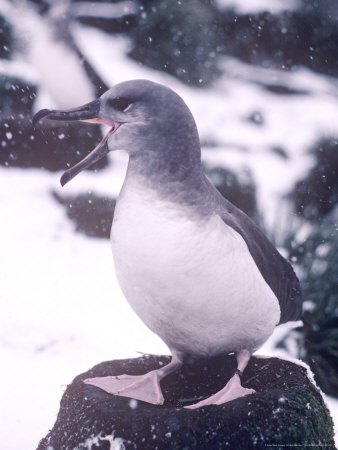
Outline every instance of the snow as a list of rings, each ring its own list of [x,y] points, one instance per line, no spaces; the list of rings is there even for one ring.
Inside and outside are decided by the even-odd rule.
[[[146,328],[125,302],[115,278],[112,258],[108,242],[97,239],[88,239],[74,233],[62,207],[53,200],[51,192],[58,183],[58,175],[36,170],[2,169],[0,170],[1,188],[0,196],[2,224],[0,243],[2,249],[0,282],[2,287],[1,310],[0,352],[3,370],[1,387],[2,409],[6,414],[0,418],[1,434],[7,450],[22,448],[33,449],[52,425],[55,419],[60,398],[66,386],[76,375],[103,360],[140,356],[137,351],[168,354],[169,350],[161,341]]]
[[[97,446],[100,442],[104,441],[108,441],[110,444],[110,450],[124,450],[125,448],[123,439],[114,436],[114,434],[103,436],[100,433],[99,435],[86,439],[86,441],[78,444],[77,448],[75,449],[77,450],[81,448],[92,450],[93,445]],[[55,450],[53,449],[46,449],[49,450]]]
[[[244,14],[252,14],[261,12],[266,11],[273,13],[277,13],[286,10],[290,9],[294,9],[298,4],[297,0],[252,0],[244,2],[243,0],[216,0],[219,6],[224,9],[234,9],[237,13]]]
[[[90,191],[103,195],[116,196],[122,184],[127,161],[125,155],[117,153],[111,156],[112,165],[98,173],[84,171],[62,190],[59,184],[60,174],[34,169],[0,168],[0,197],[1,231],[0,240],[1,282],[0,354],[2,366],[0,434],[6,450],[33,449],[53,425],[65,387],[75,376],[103,360],[139,356],[138,352],[168,354],[169,350],[159,338],[147,329],[126,303],[115,278],[112,257],[108,241],[88,238],[76,233],[63,208],[53,199],[52,192],[73,195]],[[258,202],[271,228],[278,221],[288,221],[292,215],[286,202],[281,208],[281,200],[314,163],[306,151],[315,139],[338,133],[337,82],[333,78],[317,75],[304,68],[298,68],[291,72],[265,69],[246,65],[232,58],[224,58],[221,63],[226,74],[211,87],[205,90],[186,86],[168,75],[149,69],[125,57],[131,43],[124,37],[113,37],[88,27],[80,26],[73,31],[79,44],[109,84],[133,78],[145,78],[168,85],[182,95],[196,118],[203,146],[203,159],[209,166],[222,164],[241,173],[251,172],[258,187]],[[63,96],[64,82],[45,81],[36,108],[55,106],[58,100],[71,103],[67,107],[78,106],[76,95]],[[2,63],[1,70],[12,75],[25,73],[28,80],[40,80],[46,73],[18,54],[14,61]],[[282,96],[266,91],[261,83],[273,83],[310,91],[309,95]],[[284,357],[288,355],[273,347],[278,336],[291,325],[277,328],[274,336],[258,353]],[[257,111],[261,113],[264,122],[260,127],[247,120],[249,115]],[[338,401],[327,397],[327,402],[338,423]],[[288,153],[286,161],[270,150],[278,145]]]

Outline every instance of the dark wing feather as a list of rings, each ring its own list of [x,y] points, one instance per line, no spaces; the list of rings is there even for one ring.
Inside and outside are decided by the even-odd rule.
[[[302,306],[301,291],[299,281],[292,267],[286,259],[284,259],[273,245],[263,233],[247,215],[222,197],[220,208],[220,215],[224,222],[238,232],[244,239],[255,262],[263,277],[274,293],[279,301],[281,312],[280,324],[285,322],[299,320],[302,313]]]

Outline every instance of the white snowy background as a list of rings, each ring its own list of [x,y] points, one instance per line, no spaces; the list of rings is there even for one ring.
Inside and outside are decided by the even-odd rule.
[[[65,209],[51,195],[52,191],[74,195],[89,192],[116,197],[122,184],[127,162],[126,155],[117,153],[110,155],[110,166],[97,173],[84,171],[62,190],[59,183],[60,173],[36,169],[0,168],[0,268],[1,303],[0,346],[1,376],[0,447],[5,450],[34,449],[55,422],[62,393],[73,378],[101,361],[139,356],[138,352],[164,354],[169,352],[164,343],[146,328],[126,303],[116,281],[109,240],[90,238],[75,232],[75,225],[67,218]],[[188,87],[169,75],[145,68],[125,56],[130,44],[128,39],[107,34],[83,25],[72,28],[78,43],[109,85],[134,78],[144,78],[166,84],[182,96],[194,114],[202,141],[217,142],[217,147],[203,148],[203,160],[210,166],[222,164],[243,174],[250,169],[257,187],[258,202],[268,226],[272,226],[279,210],[283,196],[315,163],[306,151],[316,138],[338,135],[338,80],[299,67],[290,72],[260,68],[244,64],[233,58],[224,57],[220,63],[225,69],[223,76],[210,87],[203,89]],[[0,72],[13,74],[42,85],[35,107],[74,107],[92,99],[85,83],[75,77],[71,62],[61,45],[55,45],[53,50],[47,27],[37,21],[32,10],[26,9],[22,15],[7,0],[0,3],[0,10],[9,14],[20,29],[28,50],[25,58],[20,53],[11,61],[0,61]],[[306,96],[278,96],[263,89],[259,82],[275,83],[311,92]],[[274,349],[275,335],[257,353],[264,355],[288,356],[284,351]],[[245,119],[256,110],[263,112],[265,120],[264,130]],[[332,413],[338,422],[338,400],[326,398]],[[284,159],[271,151],[271,147],[283,147],[290,158]],[[70,63],[58,71],[62,60],[66,60]],[[251,2],[258,9],[264,1]],[[286,205],[286,214],[293,214]],[[243,9],[244,2],[238,2]],[[277,330],[278,335],[285,331]]]

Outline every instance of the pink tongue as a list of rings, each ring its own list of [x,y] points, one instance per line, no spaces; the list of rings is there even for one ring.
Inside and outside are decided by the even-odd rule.
[[[113,128],[118,127],[121,123],[114,121],[113,121],[106,119],[99,119],[99,122],[109,126]]]
[[[110,126],[111,128],[105,136],[104,136],[103,140],[105,140],[118,129],[121,125],[121,123],[113,121],[110,121],[102,118],[100,122],[105,124],[106,125]]]

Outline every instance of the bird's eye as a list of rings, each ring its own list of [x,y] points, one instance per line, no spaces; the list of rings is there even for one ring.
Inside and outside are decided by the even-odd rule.
[[[108,105],[120,111],[124,111],[133,103],[129,99],[121,97],[115,97],[117,98],[108,99],[108,102],[107,100]]]

